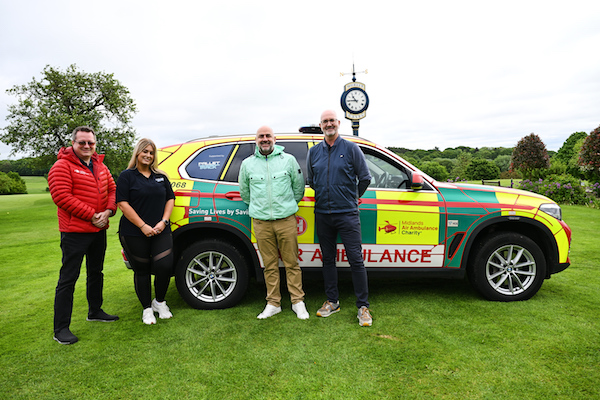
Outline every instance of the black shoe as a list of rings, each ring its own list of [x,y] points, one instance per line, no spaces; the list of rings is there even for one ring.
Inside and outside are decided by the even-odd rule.
[[[53,339],[57,341],[57,342],[61,344],[68,345],[76,343],[78,339],[74,334],[73,335],[69,329],[70,328],[64,328],[59,332],[54,334],[54,335]]]
[[[88,314],[87,321],[112,322],[116,321],[120,318],[116,315],[112,315],[108,314],[102,310],[99,311],[93,314]]]

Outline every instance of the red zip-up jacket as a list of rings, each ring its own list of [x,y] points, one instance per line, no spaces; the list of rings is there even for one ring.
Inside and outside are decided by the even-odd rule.
[[[108,224],[103,228],[98,228],[91,223],[94,213],[103,212],[109,208],[114,214],[116,210],[116,185],[109,170],[103,163],[104,155],[92,154],[94,174],[79,160],[72,147],[60,149],[58,156],[58,160],[50,170],[48,178],[49,187],[52,198],[58,209],[59,231],[64,232],[93,233],[108,228]]]

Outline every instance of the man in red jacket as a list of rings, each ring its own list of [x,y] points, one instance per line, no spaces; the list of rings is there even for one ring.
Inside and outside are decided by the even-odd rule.
[[[88,314],[87,321],[112,322],[118,320],[118,316],[108,314],[102,310],[103,268],[106,246],[106,230],[109,226],[108,219],[116,212],[116,186],[108,168],[103,163],[104,155],[98,155],[95,151],[96,140],[94,130],[84,126],[74,129],[72,136],[72,147],[61,148],[58,155],[58,160],[50,170],[48,178],[50,192],[53,200],[58,207],[59,229],[61,233],[62,264],[56,289],[54,308],[54,340],[62,344],[73,344],[79,340],[69,329],[72,313],[75,284],[80,274],[83,257],[86,256]]]

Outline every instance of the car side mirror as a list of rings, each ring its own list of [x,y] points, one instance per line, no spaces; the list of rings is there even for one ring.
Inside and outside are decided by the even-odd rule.
[[[424,180],[422,175],[421,175],[417,173],[413,173],[411,179],[411,189],[414,190],[419,190],[423,189]]]

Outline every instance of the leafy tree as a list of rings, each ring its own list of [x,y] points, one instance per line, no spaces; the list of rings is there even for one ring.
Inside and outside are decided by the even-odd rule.
[[[456,159],[457,160],[456,164],[450,174],[451,178],[455,181],[467,179],[467,175],[466,171],[468,166],[471,162],[473,158],[471,154],[464,151],[461,151],[458,155]]]
[[[17,104],[8,105],[8,124],[0,135],[0,141],[13,147],[11,155],[21,152],[37,157],[41,167],[49,167],[56,159],[59,149],[71,145],[71,131],[78,126],[85,125],[94,128],[97,138],[97,151],[106,155],[105,162],[113,173],[117,173],[126,167],[136,133],[130,124],[136,111],[136,107],[127,89],[111,74],[100,72],[91,74],[79,71],[74,63],[63,72],[50,66],[46,66],[39,81],[34,78],[31,82],[7,90],[8,94],[16,96],[18,100]]]
[[[494,162],[490,160],[478,158],[473,158],[470,163],[467,167],[465,171],[467,179],[472,180],[484,180],[497,179],[500,174],[500,170]]]
[[[461,150],[449,148],[447,148],[441,153],[441,157],[451,159],[456,159],[457,157],[461,152]]]
[[[499,167],[500,171],[501,172],[505,172],[509,170],[510,169],[511,155],[510,155],[502,154],[504,155],[499,155],[494,159],[494,163]]]
[[[15,172],[10,172],[6,175],[4,172],[0,172],[0,194],[27,194],[26,184],[24,180]]]
[[[421,165],[421,170],[425,173],[438,181],[446,181],[449,176],[448,172],[444,166],[432,161],[427,161]]]
[[[459,150],[466,153],[473,154],[475,151],[476,150],[470,147],[464,146],[459,146],[454,149]]]
[[[556,157],[552,157],[550,162],[550,166],[546,174],[546,177],[553,175],[560,175],[567,174],[567,165]]]
[[[566,164],[572,157],[575,153],[574,147],[577,142],[581,139],[587,137],[587,132],[576,132],[571,134],[563,144],[556,154],[556,158]]]
[[[6,160],[0,161],[0,171],[5,172],[15,172],[22,176],[43,176],[49,172],[49,168],[38,168],[39,163],[37,159],[31,158],[23,158],[16,160]]]
[[[427,150],[417,149],[411,152],[413,157],[414,157],[417,159],[422,160],[428,155],[428,151]]]
[[[431,161],[435,159],[436,157],[440,157],[441,153],[441,152],[436,146],[435,148],[427,151],[427,155],[423,157],[422,156],[423,161]]]
[[[496,147],[483,147],[473,156],[477,157],[490,160],[494,160],[498,157],[502,155],[506,155],[510,156],[512,152],[512,148]]]
[[[411,152],[411,150],[406,148],[400,147],[388,147],[389,150],[401,156],[405,153],[407,152]]]
[[[531,133],[531,134],[522,138],[519,141],[513,150],[512,155],[511,169],[518,169],[525,178],[529,178],[540,177],[544,172],[542,171],[550,166],[548,153],[545,145],[541,140],[538,135]]]
[[[582,138],[577,141],[573,147],[573,154],[567,163],[567,173],[573,176],[581,179],[585,179],[585,171],[579,164],[579,155],[584,142],[587,136]]]
[[[413,165],[418,168],[420,164],[420,160],[417,159],[411,156],[403,156],[402,158],[409,163]]]
[[[455,159],[443,158],[438,158],[440,157],[433,159],[433,161],[445,167],[447,171],[452,171],[452,170],[456,164],[456,160]]]
[[[585,138],[579,153],[579,164],[582,168],[591,178],[597,181],[600,179],[600,126],[599,126]]]
[[[0,195],[8,194],[12,194],[12,180],[8,177],[6,173],[2,172],[0,172]]]
[[[478,150],[478,151],[474,153],[474,157],[476,158],[493,160],[495,157],[495,152],[494,148],[487,147],[483,147],[479,149]]]

